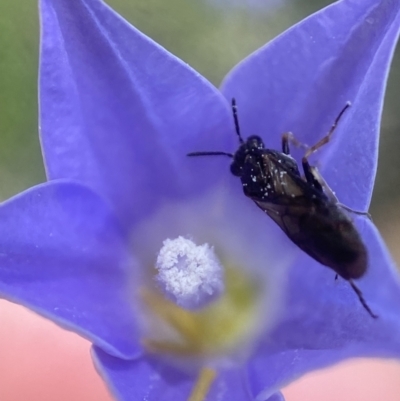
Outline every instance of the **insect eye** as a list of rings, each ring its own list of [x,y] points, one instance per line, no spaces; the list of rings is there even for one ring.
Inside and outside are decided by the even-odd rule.
[[[231,164],[230,169],[231,173],[235,176],[236,176],[240,177],[242,174],[242,165],[241,165],[235,161]]]

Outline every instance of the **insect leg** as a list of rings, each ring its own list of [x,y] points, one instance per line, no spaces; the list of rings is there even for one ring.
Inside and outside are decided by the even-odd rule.
[[[294,135],[290,132],[286,133],[285,132],[282,136],[282,152],[287,155],[290,155],[289,139],[289,135],[290,136]]]
[[[310,166],[308,160],[303,157],[302,162],[303,167],[306,177],[307,181],[311,183],[315,186],[322,189],[329,200],[330,200],[336,204],[340,203],[339,202],[335,194],[326,182],[320,173],[317,167],[314,166]],[[308,174],[313,178],[307,179],[307,174]]]
[[[346,110],[350,107],[351,103],[347,102],[345,106],[341,111],[334,122],[332,126],[328,132],[326,136],[325,136],[319,141],[314,145],[309,148],[304,157],[307,159],[310,155],[316,152],[317,150],[330,141],[331,137],[335,130],[339,122],[339,121]]]
[[[294,146],[308,150],[309,146],[306,145],[297,140],[294,136],[292,132],[287,132],[282,135],[282,152],[287,155],[290,155],[290,151],[289,142],[293,144]]]
[[[317,168],[313,166],[310,166],[308,159],[304,156],[302,159],[302,164],[304,173],[306,180],[310,185],[319,190],[322,191],[326,188],[328,188],[328,192],[326,194],[330,199],[330,194],[334,197],[334,201],[336,204],[337,200],[335,196],[325,181],[319,173]]]
[[[354,284],[353,280],[350,279],[348,280],[351,286],[357,295],[361,303],[366,310],[370,315],[372,317],[376,319],[378,316],[373,313],[367,304],[360,289]]]
[[[372,221],[372,217],[370,213],[368,212],[361,211],[355,210],[339,202],[338,201],[337,206],[338,206],[346,210],[347,211],[358,215],[365,216],[370,220]]]
[[[339,202],[335,194],[326,182],[318,170],[316,166],[310,166],[307,159],[304,157],[302,161],[303,167],[307,181],[317,187],[320,186],[329,199],[333,202],[338,206],[347,211],[359,215],[366,216],[372,221],[371,215],[367,212],[355,210]]]

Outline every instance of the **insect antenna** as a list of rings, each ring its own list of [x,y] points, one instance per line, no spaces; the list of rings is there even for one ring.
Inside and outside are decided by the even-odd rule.
[[[217,156],[221,155],[226,156],[232,158],[235,156],[231,153],[219,151],[201,151],[199,152],[192,152],[187,154],[187,156]],[[231,103],[232,107],[232,111],[234,119],[235,129],[240,143],[243,144],[244,142],[240,132],[236,102],[235,98],[232,98],[232,102]]]
[[[240,130],[238,118],[237,107],[235,98],[232,98],[231,104],[232,106],[233,118],[234,116],[235,129],[239,139],[239,141],[242,145],[244,142],[244,141],[241,135]]]
[[[231,158],[235,157],[233,155],[233,154],[225,152],[216,151],[212,151],[208,152],[209,151],[206,151],[202,152],[192,152],[187,154],[187,156],[205,156],[220,155],[227,156]]]
[[[357,295],[361,303],[366,310],[370,315],[372,317],[376,319],[378,316],[373,313],[367,304],[360,289],[354,284],[353,280],[350,279],[348,280],[351,286]]]

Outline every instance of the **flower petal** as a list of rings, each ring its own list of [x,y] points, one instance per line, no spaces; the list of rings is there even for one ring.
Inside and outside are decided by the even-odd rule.
[[[218,90],[191,68],[131,26],[100,0],[41,0],[42,35],[40,67],[40,108],[41,138],[49,179],[70,178],[86,184],[109,199],[124,224],[128,224],[167,197],[174,197],[189,193],[196,193],[219,178],[219,170],[214,168],[217,161],[211,161],[199,169],[185,157],[188,152],[200,150],[227,149],[226,141],[235,141],[232,119],[228,104]]]
[[[368,247],[370,256],[370,269],[364,277],[356,282],[368,304],[378,318],[374,319],[365,311],[348,283],[340,278],[335,282],[333,272],[314,261],[306,255],[301,255],[296,265],[291,267],[288,292],[290,294],[282,321],[272,335],[269,343],[264,345],[256,354],[252,362],[252,384],[257,393],[265,389],[281,387],[309,371],[334,363],[342,359],[357,356],[400,357],[400,319],[399,315],[400,305],[400,282],[398,274],[376,229],[370,221],[365,221],[360,230]]]
[[[353,1],[339,1],[304,20],[290,29],[243,61],[228,74],[221,89],[227,98],[236,97],[239,109],[240,124],[245,135],[254,134],[264,135],[268,147],[280,149],[280,134],[291,130],[301,142],[312,145],[324,136],[348,100],[354,105],[346,113],[335,132],[333,139],[316,158],[321,161],[326,180],[338,194],[341,202],[358,209],[368,209],[376,170],[379,127],[384,93],[389,66],[400,29],[400,2],[389,0],[357,0]]]
[[[266,399],[266,401],[285,401],[285,399],[282,393],[280,392],[278,392],[274,394],[273,395]],[[262,399],[260,399],[257,401],[262,401]]]
[[[138,347],[136,329],[128,291],[129,271],[127,239],[109,208],[99,197],[86,188],[76,184],[61,182],[54,182],[35,187],[11,199],[0,206],[0,296],[26,306],[66,328],[75,331],[114,355],[122,357],[131,357],[136,354]]]
[[[142,357],[132,361],[126,361],[109,355],[97,347],[93,347],[92,354],[96,367],[101,375],[109,385],[116,398],[121,401],[135,401],[141,399],[152,401],[160,400],[167,401],[187,401],[195,383],[196,375],[187,374],[162,361],[161,358]],[[212,400],[249,401],[253,399],[248,391],[246,378],[243,371],[239,369],[234,369],[222,372],[218,372],[215,380],[212,384],[206,400]]]

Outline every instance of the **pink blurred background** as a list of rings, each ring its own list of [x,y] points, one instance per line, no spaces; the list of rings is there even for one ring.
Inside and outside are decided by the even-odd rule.
[[[75,334],[62,329],[22,307],[2,300],[0,304],[0,401],[111,401],[112,399],[103,383],[93,367],[89,353],[90,344]],[[288,401],[400,401],[400,361],[359,359],[342,363],[336,366],[309,374],[287,387],[283,391]]]

